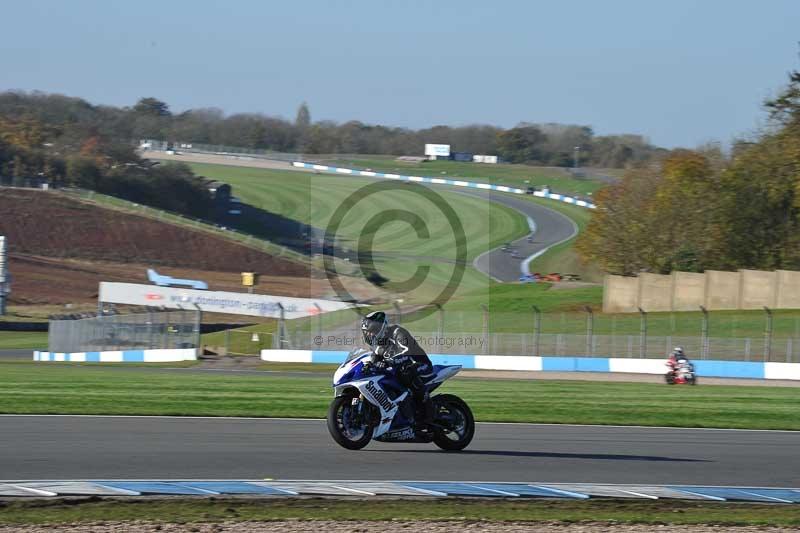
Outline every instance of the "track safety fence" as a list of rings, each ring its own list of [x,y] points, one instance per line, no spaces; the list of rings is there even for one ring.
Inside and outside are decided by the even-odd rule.
[[[542,313],[535,305],[521,323],[519,314],[491,311],[488,305],[473,312],[446,311],[442,308],[423,319],[416,321],[414,311],[395,310],[390,314],[393,323],[403,323],[426,352],[443,354],[562,356],[568,357],[665,358],[675,346],[682,346],[691,359],[737,361],[800,363],[800,311],[776,311],[742,314],[704,311],[693,313],[649,313],[605,315],[586,308],[580,313]],[[314,350],[346,350],[363,345],[357,317],[350,314],[339,320],[302,319],[280,322],[269,342],[272,348]],[[513,327],[518,331],[502,331]]]
[[[200,343],[200,325],[202,320],[200,311],[151,311],[146,313],[107,315],[85,318],[71,318],[51,319],[49,326],[49,351],[58,353],[157,349],[175,349],[196,348]]]

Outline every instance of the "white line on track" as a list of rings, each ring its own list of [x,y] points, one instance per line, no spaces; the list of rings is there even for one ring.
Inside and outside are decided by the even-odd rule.
[[[521,262],[520,267],[522,275],[531,275],[530,270],[530,263],[537,258],[549,251],[554,247],[566,242],[577,236],[579,229],[576,222],[572,218],[552,209],[550,211],[554,211],[564,216],[569,220],[573,228],[572,234],[564,239],[552,244],[528,257]],[[534,228],[534,235],[535,233],[535,226]]]
[[[48,417],[57,418],[130,418],[157,419],[217,420],[277,421],[304,422],[322,422],[326,419],[310,418],[270,417],[203,416],[153,415],[111,415],[89,414],[0,414],[0,418]],[[533,423],[515,422],[475,422],[480,425],[550,427],[601,428],[626,429],[703,431],[747,432],[787,433],[800,435],[800,431],[794,430],[749,429],[737,428],[708,428],[665,426],[619,425],[584,424]]]

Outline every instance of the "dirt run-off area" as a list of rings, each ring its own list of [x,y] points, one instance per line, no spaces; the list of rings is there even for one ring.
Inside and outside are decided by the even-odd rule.
[[[154,268],[161,274],[183,279],[195,279],[207,282],[211,290],[242,292],[241,270],[226,272],[193,268],[156,266],[142,262],[127,263],[46,257],[13,253],[10,254],[9,269],[13,277],[13,291],[9,303],[19,305],[76,304],[96,302],[99,281],[138,283],[149,283],[146,272],[147,268]],[[307,297],[318,296],[331,289],[327,280],[307,277],[272,275],[259,275],[259,282],[256,292],[282,296]]]
[[[3,189],[0,193],[0,235],[6,235],[10,253],[50,257],[171,266],[212,271],[235,272],[249,271],[281,276],[309,277],[309,267],[250,248],[218,236],[163,222],[150,218],[103,208],[73,199],[54,191],[21,190]]]
[[[146,270],[152,267],[162,274],[178,278],[205,280],[211,290],[242,291],[240,272],[255,272],[259,274],[258,293],[282,296],[309,297],[332,297],[334,292],[322,273],[313,271],[309,266],[271,255],[216,235],[183,227],[142,216],[107,209],[68,197],[56,191],[1,189],[0,194],[0,235],[6,236],[9,249],[9,268],[13,281],[10,305],[46,305],[83,304],[96,301],[99,281],[147,283]],[[368,297],[375,291],[369,284],[356,282],[360,286],[351,291],[359,297]]]
[[[174,533],[185,532],[208,533],[291,533],[323,531],[327,533],[370,533],[387,532],[416,533],[420,532],[433,533],[523,533],[653,533],[773,533],[796,532],[797,528],[760,526],[667,525],[647,524],[531,522],[447,521],[394,520],[390,521],[330,521],[282,520],[281,521],[257,522],[186,523],[108,522],[93,524],[37,525],[33,526],[0,526],[0,533],[103,533],[111,531],[123,531],[131,533]]]

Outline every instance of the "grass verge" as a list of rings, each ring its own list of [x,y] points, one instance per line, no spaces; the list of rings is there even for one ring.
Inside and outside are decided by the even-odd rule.
[[[555,272],[578,274],[584,281],[601,282],[604,274],[600,268],[596,265],[584,263],[579,257],[574,247],[577,235],[571,239],[554,246],[530,263],[530,272],[540,272],[544,273]],[[568,217],[576,224],[579,233],[583,231],[591,218],[592,210],[551,200],[528,196],[528,200],[558,212]]]
[[[138,368],[100,365],[74,366],[56,363],[0,362],[0,413],[172,415],[324,418],[332,395],[330,376],[309,374],[299,376],[207,373],[149,368]],[[459,379],[446,383],[442,390],[461,396],[470,404],[478,421],[629,425],[800,430],[800,400],[796,388],[716,386],[692,387],[670,387],[660,384],[563,381]]]
[[[591,178],[575,179],[565,168],[549,167],[540,167],[517,164],[479,164],[468,162],[442,161],[426,161],[418,163],[397,161],[393,159],[367,157],[358,158],[339,158],[323,161],[332,166],[360,169],[371,169],[375,171],[390,172],[401,174],[466,180],[525,188],[529,186],[550,186],[554,192],[585,195],[595,191],[604,185],[603,181]],[[607,170],[598,174],[610,174]],[[610,173],[617,174],[616,170]]]
[[[445,499],[408,500],[386,499],[374,500],[290,499],[248,499],[226,498],[190,499],[151,499],[129,500],[88,498],[71,500],[31,500],[7,502],[0,507],[0,524],[42,524],[119,521],[137,521],[183,523],[246,521],[307,520],[376,521],[403,520],[466,521],[516,521],[573,523],[588,522],[658,524],[715,524],[723,526],[745,525],[800,526],[800,511],[794,506],[663,501],[620,501],[608,500],[586,501],[519,500]]]
[[[0,331],[0,349],[42,349],[46,350],[48,345],[48,332],[29,332],[7,331]]]

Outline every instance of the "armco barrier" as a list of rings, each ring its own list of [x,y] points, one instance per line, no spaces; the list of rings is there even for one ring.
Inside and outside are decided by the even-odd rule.
[[[33,360],[43,362],[100,362],[104,363],[111,362],[140,362],[151,363],[184,361],[197,359],[197,353],[195,349],[154,349],[148,350],[107,351],[97,352],[76,352],[68,353],[37,351],[33,351]]]
[[[666,371],[665,359],[598,358],[578,357],[458,355],[430,354],[432,362],[439,365],[454,364],[462,365],[466,369],[533,371],[637,373],[663,375]],[[800,363],[775,363],[699,360],[693,360],[698,377],[747,378],[762,379],[800,380]],[[349,352],[343,351],[300,350],[270,350],[261,351],[261,359],[270,362],[315,363],[341,364]]]
[[[493,184],[420,176],[409,176],[389,173],[359,170],[322,165],[297,161],[293,161],[292,166],[299,168],[304,168],[318,171],[338,174],[378,178],[382,178],[425,183],[482,189],[517,194],[525,194],[525,190],[517,188]],[[597,207],[592,203],[569,196],[541,191],[534,191],[533,196],[545,198],[592,209]]]

